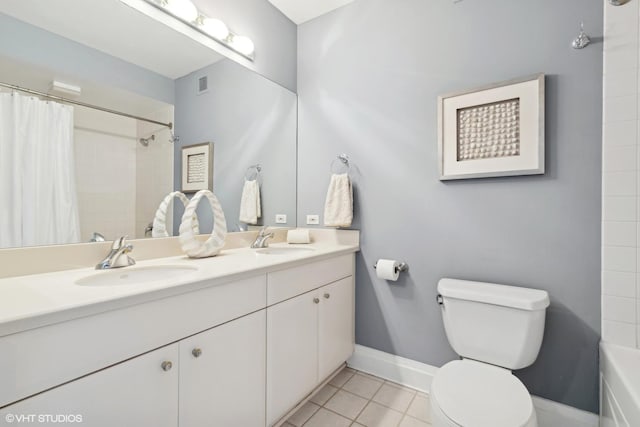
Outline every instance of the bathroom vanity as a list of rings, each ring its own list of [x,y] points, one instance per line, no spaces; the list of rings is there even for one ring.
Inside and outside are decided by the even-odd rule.
[[[49,414],[81,417],[84,424],[94,426],[194,426],[211,425],[244,427],[274,425],[346,362],[354,348],[354,254],[358,249],[358,232],[349,232],[349,238],[306,245],[304,250],[280,242],[263,251],[243,248],[225,250],[216,258],[193,260],[180,256],[144,261],[135,266],[106,272],[83,269],[0,279],[0,385],[1,420],[8,415]]]

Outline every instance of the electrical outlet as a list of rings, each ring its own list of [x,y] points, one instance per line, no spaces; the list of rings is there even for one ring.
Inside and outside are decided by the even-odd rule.
[[[276,214],[275,218],[275,222],[278,224],[286,224],[287,222],[287,215],[285,214]]]
[[[306,220],[306,224],[309,225],[318,225],[319,223],[319,215],[307,215]]]

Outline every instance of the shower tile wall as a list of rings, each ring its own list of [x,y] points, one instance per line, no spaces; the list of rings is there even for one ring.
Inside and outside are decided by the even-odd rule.
[[[136,187],[131,184],[136,182],[136,122],[132,119],[116,116],[102,112],[78,107],[74,109],[74,124],[75,156],[81,235],[81,242],[88,242],[93,232],[101,232],[108,240],[123,235],[135,236],[135,214]]]
[[[75,108],[74,113],[75,129],[74,133],[76,173],[82,242],[88,241],[93,232],[101,232],[109,241],[124,235],[142,239],[145,235],[145,227],[153,220],[156,209],[166,194],[173,190],[173,144],[169,142],[170,136],[168,129],[159,126],[84,108]],[[163,122],[173,122],[173,106],[164,110],[144,116]],[[146,138],[155,133],[155,141],[151,141],[147,148],[137,142],[142,137]]]
[[[640,17],[639,0],[635,0],[616,8],[605,1],[604,26],[604,70],[603,153],[602,264],[602,340],[631,347],[640,347],[640,156],[638,132],[640,121],[638,102],[640,41],[639,28]]]

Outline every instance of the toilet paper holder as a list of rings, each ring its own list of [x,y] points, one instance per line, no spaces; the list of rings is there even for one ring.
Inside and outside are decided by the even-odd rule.
[[[397,274],[399,272],[407,272],[409,267],[407,263],[403,262],[402,261],[395,269]],[[377,269],[377,262],[373,265],[374,269]]]

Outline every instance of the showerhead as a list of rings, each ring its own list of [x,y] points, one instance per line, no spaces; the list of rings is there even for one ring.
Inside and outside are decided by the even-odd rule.
[[[631,0],[609,0],[609,3],[615,6],[620,6],[625,4],[629,2]]]
[[[144,147],[148,147],[150,142],[155,140],[155,135],[151,135],[150,137],[146,138],[140,138],[139,140],[140,144],[144,146]]]

